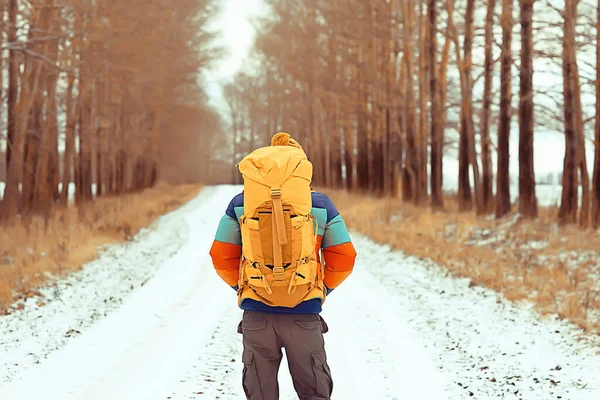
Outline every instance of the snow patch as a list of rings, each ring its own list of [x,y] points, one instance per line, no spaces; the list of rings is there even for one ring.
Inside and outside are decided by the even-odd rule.
[[[543,400],[555,398],[574,400],[597,400],[600,396],[600,338],[587,336],[583,332],[566,321],[540,317],[529,303],[513,304],[497,293],[481,287],[469,287],[469,279],[456,279],[448,276],[446,271],[432,262],[407,256],[401,252],[391,252],[388,247],[381,246],[360,235],[354,234],[353,239],[359,252],[370,261],[363,265],[386,286],[398,294],[395,306],[399,315],[410,314],[406,321],[436,356],[438,369],[450,378],[451,382],[446,388],[449,399],[478,398],[504,398],[508,395],[514,398]]]
[[[0,384],[9,382],[18,374],[42,362],[52,353],[70,343],[71,339],[81,334],[119,308],[132,292],[145,285],[161,265],[178,251],[188,234],[184,216],[197,205],[197,200],[179,209],[161,217],[150,227],[142,230],[129,242],[117,245],[106,246],[100,250],[99,258],[83,266],[82,270],[69,274],[66,278],[52,282],[37,291],[38,295],[15,303],[11,314],[0,318],[0,355],[0,368],[3,372],[0,376]]]

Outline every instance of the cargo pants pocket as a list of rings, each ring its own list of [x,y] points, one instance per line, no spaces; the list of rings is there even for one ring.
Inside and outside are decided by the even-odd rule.
[[[327,363],[327,359],[325,349],[323,348],[312,353],[313,365],[314,374],[316,379],[316,391],[318,395],[322,396],[326,399],[330,399],[333,392],[333,382],[330,369]]]
[[[253,351],[249,349],[244,349],[242,357],[242,361],[244,365],[243,372],[243,389],[247,399],[250,400],[264,400],[261,391],[253,355]]]

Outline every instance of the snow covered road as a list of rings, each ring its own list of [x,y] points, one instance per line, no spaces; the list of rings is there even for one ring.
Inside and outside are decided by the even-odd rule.
[[[103,318],[59,317],[60,308],[85,308],[74,315],[88,315],[91,308],[101,307],[85,296],[97,296],[99,305],[110,296],[110,288],[100,294],[92,289],[110,280],[104,267],[95,273],[91,266],[84,278],[72,283],[70,290],[78,295],[61,295],[40,309],[32,305],[0,320],[0,400],[51,399],[61,400],[244,399],[241,387],[241,337],[235,332],[242,313],[236,306],[235,293],[218,279],[207,256],[221,212],[240,187],[209,187],[185,207],[165,217],[168,223],[159,223],[153,236],[139,238],[140,246],[150,241],[156,248],[173,242],[158,240],[186,227],[185,234],[179,232],[179,248],[167,259],[148,256],[147,260],[160,265],[146,267],[153,278],[133,278],[132,290],[119,306],[105,309]],[[334,400],[467,399],[600,399],[600,357],[594,348],[573,338],[572,329],[564,322],[538,321],[531,311],[497,300],[494,293],[468,286],[468,282],[447,277],[438,267],[410,258],[355,234],[355,242],[359,256],[355,273],[328,298],[323,315],[330,327],[325,340],[334,380]],[[284,360],[280,376],[282,400],[296,399]],[[116,245],[113,253],[139,251]],[[121,295],[123,283],[114,280],[114,292]],[[76,325],[82,334],[64,338],[81,319]],[[20,358],[35,356],[35,362],[20,362]]]

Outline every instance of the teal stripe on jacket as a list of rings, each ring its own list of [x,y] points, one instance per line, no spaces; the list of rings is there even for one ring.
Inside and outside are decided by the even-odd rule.
[[[242,246],[240,227],[238,221],[234,220],[228,215],[224,215],[221,220],[214,239],[220,242],[233,244]]]
[[[338,215],[330,221],[327,225],[327,234],[323,236],[322,248],[327,248],[338,245],[350,242],[351,240],[345,223],[341,216]]]

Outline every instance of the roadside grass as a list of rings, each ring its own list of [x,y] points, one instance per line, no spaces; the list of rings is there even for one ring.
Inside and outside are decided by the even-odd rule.
[[[80,269],[82,265],[96,258],[99,246],[127,241],[162,215],[174,210],[189,201],[198,194],[203,186],[196,184],[175,186],[162,185],[136,193],[115,197],[100,198],[89,204],[79,207],[72,206],[55,210],[48,221],[41,217],[34,217],[26,221],[18,221],[10,225],[0,225],[0,315],[11,311],[7,307],[20,298],[29,298],[37,294],[35,290],[49,279],[63,276],[72,271]]]
[[[438,212],[426,207],[417,207],[396,199],[372,197],[368,195],[350,194],[344,191],[328,190],[329,194],[352,230],[367,236],[376,242],[389,245],[393,248],[424,259],[430,259],[456,276],[471,278],[471,284],[484,286],[503,294],[507,299],[515,301],[530,300],[542,314],[553,314],[576,324],[589,333],[600,335],[600,234],[591,230],[583,231],[576,227],[559,227],[556,223],[557,207],[540,208],[540,217],[534,221],[520,220],[516,212],[500,220],[487,216],[478,217],[473,213],[459,213],[456,196],[448,195],[445,199],[446,211]]]

